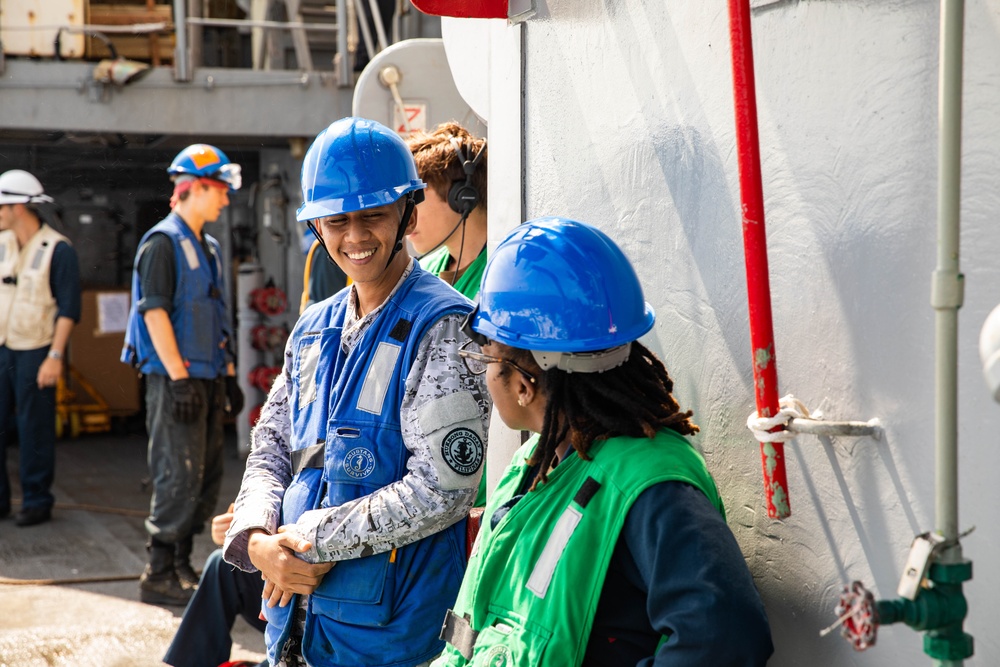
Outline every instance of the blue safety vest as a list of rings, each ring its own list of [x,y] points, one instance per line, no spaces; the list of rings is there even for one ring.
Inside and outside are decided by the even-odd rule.
[[[336,506],[372,493],[403,478],[410,453],[402,442],[400,416],[406,380],[426,331],[445,314],[471,312],[472,303],[417,265],[387,302],[352,351],[346,353],[340,342],[350,288],[306,310],[291,335],[291,382],[289,397],[292,427],[290,445],[294,476],[283,497],[282,524],[292,523],[307,510]],[[443,643],[438,637],[442,618],[455,599],[465,568],[465,520],[443,531],[393,551],[338,562],[309,597],[301,649],[309,665],[348,667],[406,667],[424,662],[442,651]],[[290,633],[290,612],[299,604],[296,599],[286,607],[263,608],[268,621],[266,636],[269,659],[276,665]],[[372,528],[392,531],[391,518],[369,515]]]
[[[203,235],[211,250],[211,257],[206,257],[202,245],[194,233],[176,213],[172,213],[142,236],[139,246],[140,250],[154,233],[164,233],[172,242],[174,249],[176,282],[170,319],[179,350],[191,377],[209,379],[224,375],[226,363],[224,346],[230,335],[223,292],[221,253],[218,242],[208,234]],[[132,299],[121,361],[131,364],[146,374],[168,374],[153,345],[143,316],[137,310],[137,304],[143,298],[138,270],[139,258],[137,253],[132,282]]]

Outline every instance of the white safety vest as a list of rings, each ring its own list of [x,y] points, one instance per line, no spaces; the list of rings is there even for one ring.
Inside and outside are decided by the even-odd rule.
[[[49,346],[54,338],[55,319],[58,308],[50,287],[50,269],[55,246],[60,242],[69,243],[68,239],[44,223],[23,248],[19,249],[15,233],[11,230],[0,231],[0,343],[13,350],[29,350]]]

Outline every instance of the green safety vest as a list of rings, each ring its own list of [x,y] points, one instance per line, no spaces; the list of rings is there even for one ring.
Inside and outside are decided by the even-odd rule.
[[[453,286],[458,291],[469,299],[475,300],[479,290],[482,276],[486,265],[486,253],[485,248],[462,274]],[[447,247],[443,247],[419,259],[422,268],[437,276],[447,269],[450,257]]]
[[[548,482],[525,494],[492,530],[488,518],[522,488],[523,477],[532,471],[527,462],[537,443],[537,435],[518,450],[488,504],[481,529],[453,611],[448,614],[441,634],[449,643],[433,667],[505,667],[574,666],[583,661],[607,570],[623,524],[632,504],[646,488],[664,481],[681,481],[700,489],[724,517],[724,507],[703,459],[686,438],[671,430],[660,431],[653,439],[617,437],[593,445],[589,462],[571,452],[548,476]]]

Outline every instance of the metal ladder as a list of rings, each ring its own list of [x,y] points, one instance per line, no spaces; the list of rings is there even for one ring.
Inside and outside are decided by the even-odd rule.
[[[268,17],[280,17],[282,8],[288,22],[296,26],[289,30],[291,44],[298,69],[309,71],[335,67],[336,57],[351,57],[349,66],[353,67],[353,61],[358,52],[359,40],[363,40],[364,49],[370,58],[393,42],[392,25],[387,28],[377,0],[268,0]],[[272,59],[284,56],[274,44],[275,31],[268,31],[266,48]],[[308,25],[341,25],[347,34],[342,39],[336,32],[327,30],[309,30]],[[342,21],[338,22],[338,7],[345,15]],[[342,55],[339,46],[346,46],[346,54]]]

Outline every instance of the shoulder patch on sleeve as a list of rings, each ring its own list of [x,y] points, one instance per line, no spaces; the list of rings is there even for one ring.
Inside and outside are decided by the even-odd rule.
[[[453,429],[442,440],[441,449],[442,457],[451,469],[460,475],[467,476],[474,474],[480,469],[485,453],[485,448],[482,438],[473,430],[463,427]]]
[[[469,489],[478,486],[486,453],[486,440],[476,400],[467,392],[459,391],[429,401],[417,411],[419,424],[429,448],[434,468],[437,472],[440,488],[447,490]]]

